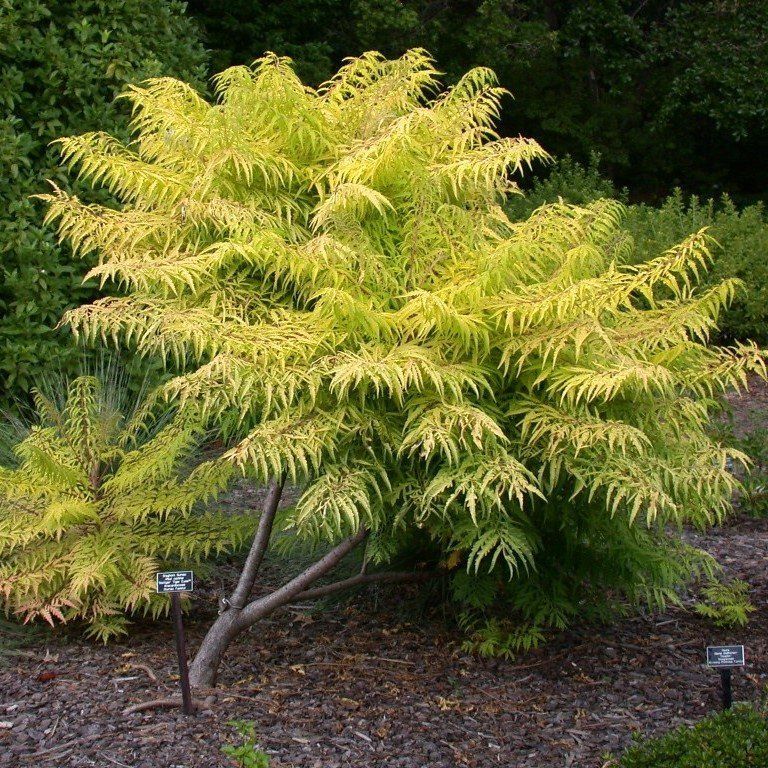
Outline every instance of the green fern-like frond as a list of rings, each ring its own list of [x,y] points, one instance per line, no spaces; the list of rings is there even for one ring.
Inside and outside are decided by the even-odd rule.
[[[248,534],[249,522],[242,517],[200,512],[199,508],[225,487],[233,472],[232,464],[220,460],[194,461],[203,435],[203,425],[195,411],[184,411],[158,421],[149,430],[146,408],[140,404],[129,421],[113,405],[115,400],[99,379],[86,375],[71,382],[63,408],[58,409],[53,400],[38,393],[41,425],[35,425],[15,448],[18,464],[0,470],[0,593],[5,609],[29,621],[41,619],[50,623],[78,620],[86,622],[88,634],[105,641],[125,632],[129,615],[140,611],[156,613],[155,573],[166,566],[193,564],[239,546]]]

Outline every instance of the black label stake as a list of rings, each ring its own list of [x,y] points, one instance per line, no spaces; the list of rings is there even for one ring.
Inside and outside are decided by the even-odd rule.
[[[174,628],[175,642],[177,655],[184,714],[189,715],[194,714],[194,707],[192,701],[188,669],[185,637],[182,616],[180,593],[173,592],[171,596],[172,615]]]
[[[724,710],[730,709],[732,705],[732,672],[731,668],[722,668],[719,670],[721,681],[721,691],[722,705]]]
[[[192,592],[194,584],[193,571],[182,571],[180,572],[166,572],[157,574],[157,593],[170,593],[172,620],[174,631],[176,652],[177,654],[184,715],[193,715],[195,711],[192,700],[187,660],[186,645],[182,614],[180,592]]]

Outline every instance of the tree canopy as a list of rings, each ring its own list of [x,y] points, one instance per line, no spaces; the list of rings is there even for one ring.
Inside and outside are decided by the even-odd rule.
[[[130,146],[98,131],[59,141],[65,164],[123,201],[120,209],[85,203],[61,188],[47,196],[48,216],[77,253],[99,259],[89,277],[119,283],[126,296],[104,298],[68,313],[67,320],[80,339],[118,343],[186,368],[157,393],[224,430],[232,442],[220,460],[264,482],[288,479],[304,487],[297,505],[278,517],[278,528],[316,546],[365,541],[367,562],[390,563],[416,537],[427,541],[447,571],[489,577],[485,594],[500,591],[531,623],[561,626],[583,608],[584,591],[603,601],[610,591],[636,601],[662,602],[694,567],[697,554],[666,534],[669,524],[705,524],[723,517],[737,483],[728,466],[744,457],[712,440],[704,429],[717,392],[745,385],[749,372],[765,375],[764,355],[754,344],[718,350],[706,342],[720,312],[740,286],[732,279],[698,292],[695,284],[710,262],[708,234],[703,230],[642,265],[627,264],[634,244],[621,227],[622,206],[614,201],[545,205],[521,223],[509,220],[502,203],[518,191],[514,177],[548,155],[533,139],[499,137],[494,128],[504,93],[490,69],[476,68],[443,91],[430,56],[418,48],[393,61],[375,52],[350,60],[318,90],[302,85],[289,60],[269,53],[249,67],[232,67],[215,78],[216,102],[211,104],[184,82],[163,77],[129,89],[134,135]]]

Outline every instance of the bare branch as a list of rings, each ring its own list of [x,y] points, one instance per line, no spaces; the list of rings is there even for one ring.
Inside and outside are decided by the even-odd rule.
[[[290,602],[310,585],[329,572],[345,557],[359,545],[368,535],[367,529],[361,527],[357,533],[342,541],[304,571],[278,589],[262,598],[252,601],[240,611],[236,622],[238,627],[247,627],[263,616]]]
[[[426,581],[439,575],[436,571],[423,571],[421,572],[385,572],[369,574],[361,573],[350,578],[306,590],[296,595],[291,602],[299,602],[321,598],[348,589],[373,583],[417,583]]]
[[[131,705],[123,710],[124,715],[136,713],[151,709],[166,708],[182,708],[182,700],[179,698],[162,698]],[[211,696],[203,700],[199,699],[193,699],[193,706],[196,712],[210,707],[214,703],[215,697]]]
[[[291,602],[294,598],[317,580],[332,570],[339,562],[365,539],[369,533],[362,527],[357,533],[341,542],[322,558],[293,579],[274,592],[251,602],[242,608],[222,612],[209,630],[199,648],[190,668],[190,682],[195,689],[214,687],[221,657],[232,640],[242,631],[273,611]],[[256,563],[253,567],[257,568],[260,561],[255,556],[251,561]],[[273,505],[264,511],[278,507],[276,498]],[[249,582],[251,588],[255,577],[254,573]],[[252,551],[257,548],[255,539]]]
[[[285,482],[285,476],[271,482],[256,532],[237,585],[228,603],[234,608],[241,609],[246,603],[254,584],[256,576],[268,547],[273,526]]]

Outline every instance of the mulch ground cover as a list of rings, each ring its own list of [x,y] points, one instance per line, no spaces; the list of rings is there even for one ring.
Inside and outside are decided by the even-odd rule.
[[[439,615],[415,612],[407,598],[396,590],[368,591],[318,612],[296,606],[259,625],[233,645],[222,669],[217,696],[210,709],[190,718],[170,709],[123,716],[126,705],[177,694],[176,660],[169,621],[138,626],[127,641],[102,647],[70,635],[44,636],[45,642],[0,659],[0,765],[121,768],[215,768],[233,765],[221,752],[222,745],[236,741],[231,719],[254,721],[262,749],[271,755],[273,768],[326,768],[384,766],[395,768],[480,768],[498,765],[526,768],[599,768],[631,742],[634,734],[655,735],[698,718],[719,706],[718,675],[702,665],[706,644],[744,643],[748,666],[734,674],[734,699],[758,701],[764,694],[768,672],[768,520],[741,519],[706,534],[686,533],[688,541],[711,552],[725,568],[725,577],[747,580],[757,610],[744,630],[719,630],[690,610],[673,609],[662,615],[635,616],[608,627],[582,627],[561,634],[541,648],[512,661],[484,660],[465,655]],[[190,647],[194,649],[215,615],[218,593],[237,577],[234,567],[221,567],[200,587],[186,622]],[[733,399],[735,431],[743,434],[766,419],[768,387],[758,384],[747,397]],[[244,485],[227,500],[235,508],[258,507],[262,493]],[[265,571],[265,584],[285,578],[275,563]]]
[[[55,638],[4,659],[0,671],[0,764],[19,766],[129,766],[133,768],[211,768],[230,765],[220,747],[235,740],[231,719],[253,720],[261,744],[275,767],[400,766],[411,768],[603,766],[609,752],[618,753],[636,733],[655,734],[694,720],[718,706],[718,676],[701,665],[706,644],[736,642],[747,645],[748,666],[733,676],[736,700],[759,700],[768,670],[768,521],[744,519],[705,535],[686,534],[693,542],[715,554],[730,576],[748,580],[757,609],[746,630],[720,631],[691,611],[673,609],[664,614],[634,617],[611,627],[579,628],[514,661],[480,660],[462,653],[439,616],[404,617],[402,596],[394,592],[369,593],[314,614],[297,607],[259,625],[232,647],[221,677],[217,698],[210,709],[188,719],[173,709],[123,716],[126,705],[177,693],[173,639],[168,622],[138,627],[128,642],[102,646],[72,638]],[[216,600],[210,586],[202,591],[187,623],[190,645],[194,648],[211,619]]]

